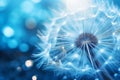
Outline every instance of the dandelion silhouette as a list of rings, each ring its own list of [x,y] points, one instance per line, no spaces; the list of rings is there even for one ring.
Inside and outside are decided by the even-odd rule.
[[[80,10],[70,13],[72,12],[67,12],[62,10],[62,12],[58,12],[54,10],[53,11],[54,14],[59,14],[59,16],[52,19],[50,23],[48,22],[44,23],[46,29],[44,30],[38,31],[38,36],[40,40],[40,42],[38,48],[39,48],[41,52],[37,54],[33,54],[33,57],[37,59],[34,60],[39,63],[37,63],[37,67],[41,68],[44,70],[52,70],[59,74],[70,73],[72,77],[73,76],[79,75],[80,76],[87,74],[96,75],[95,78],[98,77],[102,80],[113,80],[113,78],[106,68],[106,67],[115,62],[116,63],[116,60],[114,59],[115,51],[118,48],[115,46],[120,46],[116,43],[118,43],[118,39],[116,35],[120,29],[118,24],[120,15],[119,14],[119,10],[114,7],[110,7],[110,4],[106,3],[102,1],[100,2],[98,1],[91,5],[90,6],[87,10]],[[117,65],[118,64],[113,64],[113,65]]]

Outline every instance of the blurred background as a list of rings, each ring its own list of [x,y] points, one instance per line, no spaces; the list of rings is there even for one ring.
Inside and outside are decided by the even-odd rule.
[[[0,0],[0,80],[51,80],[66,80],[67,78],[64,76],[55,76],[55,74],[51,72],[42,71],[39,69],[37,69],[33,63],[33,61],[31,55],[35,52],[36,48],[35,46],[39,41],[36,35],[38,30],[42,29],[44,26],[42,23],[53,16],[55,14],[52,14],[51,9],[56,9],[62,6],[61,0]],[[118,0],[114,0],[114,4],[119,8],[120,4],[120,1]],[[68,79],[69,80],[70,80],[70,78]]]

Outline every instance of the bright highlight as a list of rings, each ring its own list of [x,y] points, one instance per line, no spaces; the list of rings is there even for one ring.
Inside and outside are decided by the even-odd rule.
[[[3,29],[3,34],[7,37],[12,37],[14,34],[14,30],[10,27],[8,26]]]
[[[76,11],[74,12],[81,10],[85,10],[89,8],[91,4],[92,1],[90,0],[66,0],[65,3],[67,7],[68,10],[72,12],[73,12]]]

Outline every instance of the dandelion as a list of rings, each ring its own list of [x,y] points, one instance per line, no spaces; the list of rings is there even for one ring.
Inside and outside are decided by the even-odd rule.
[[[32,55],[37,59],[34,60],[38,62],[37,66],[45,70],[51,70],[55,71],[60,74],[65,73],[69,73],[73,76],[77,75],[81,76],[85,74],[92,75],[96,75],[95,78],[99,77],[99,79],[113,80],[113,78],[109,72],[106,68],[108,65],[110,68],[114,68],[110,66],[112,65],[119,66],[118,61],[114,58],[116,54],[116,49],[118,49],[119,43],[118,35],[120,28],[119,22],[120,18],[120,14],[118,9],[113,6],[114,5],[107,2],[100,0],[102,1],[97,0],[99,1],[94,2],[85,8],[85,10],[81,9],[81,8],[76,10],[72,12],[68,10],[67,9],[61,12],[53,11],[54,13],[59,14],[59,16],[52,19],[50,23],[44,23],[45,27],[45,30],[38,31],[38,36],[40,40],[39,46],[40,52],[37,54]]]

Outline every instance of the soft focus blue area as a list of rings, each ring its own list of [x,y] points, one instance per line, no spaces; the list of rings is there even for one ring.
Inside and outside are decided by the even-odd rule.
[[[40,71],[34,66],[31,55],[35,49],[35,47],[38,41],[37,34],[37,30],[41,29],[43,27],[42,22],[48,19],[48,17],[52,17],[51,13],[50,8],[57,8],[57,4],[61,2],[58,0],[18,0],[0,0],[0,80],[31,80],[37,78],[38,80],[42,80],[46,79],[48,80],[51,76],[53,80],[54,76],[52,74],[41,71]],[[27,61],[27,60],[31,60],[32,61]]]
[[[12,39],[8,41],[8,47],[12,49],[15,48],[17,48],[18,44],[18,42],[16,40]]]
[[[19,48],[21,52],[27,52],[29,50],[29,46],[26,44],[22,43],[22,45],[21,43]]]
[[[33,63],[31,55],[34,52],[36,44],[37,44],[38,40],[37,35],[36,37],[37,31],[38,29],[42,29],[43,26],[42,23],[52,17],[52,14],[50,9],[56,9],[60,6],[61,0],[0,0],[0,80],[71,80],[71,77],[69,78],[66,77],[61,75],[62,76],[55,76],[55,74],[51,72],[42,71],[37,69]],[[115,77],[117,77],[116,80],[120,77],[120,69],[118,69],[119,73],[114,74]],[[119,7],[120,5],[120,1],[118,0],[114,0],[115,4]],[[27,61],[27,60],[31,60],[32,61]],[[96,79],[94,80],[99,80],[97,79]],[[30,67],[27,67],[28,66]]]

